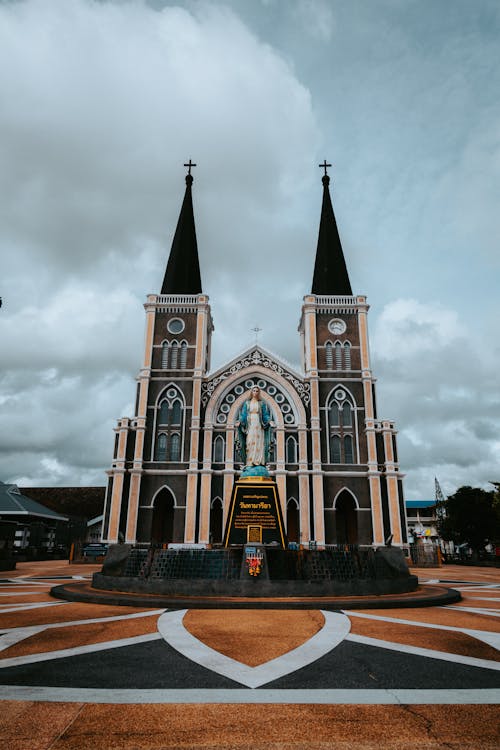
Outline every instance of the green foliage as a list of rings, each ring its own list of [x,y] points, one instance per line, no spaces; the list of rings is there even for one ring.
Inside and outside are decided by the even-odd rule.
[[[468,486],[460,487],[454,494],[449,496],[438,508],[438,520],[439,533],[444,540],[459,544],[467,542],[473,550],[481,550],[488,541],[498,541],[500,537],[500,506],[499,495],[500,483],[493,483],[496,487],[495,491],[488,492],[480,488],[475,488]]]

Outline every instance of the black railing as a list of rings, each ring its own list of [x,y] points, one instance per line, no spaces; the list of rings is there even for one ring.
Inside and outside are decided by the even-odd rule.
[[[323,550],[312,549],[286,550],[269,547],[265,548],[269,575],[270,580],[308,580],[312,581],[364,579],[372,579],[384,576],[385,569],[381,566],[371,548],[361,548],[355,545],[329,545]],[[124,575],[128,577],[136,577],[152,579],[201,579],[232,580],[240,578],[243,553],[243,548],[215,549],[166,549],[155,547],[138,547],[132,549],[126,564]]]

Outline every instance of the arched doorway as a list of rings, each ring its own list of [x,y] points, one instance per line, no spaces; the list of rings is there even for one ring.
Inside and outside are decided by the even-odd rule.
[[[286,526],[288,542],[299,542],[300,531],[299,510],[297,501],[292,497],[287,504],[287,511]]]
[[[343,490],[337,499],[335,506],[336,514],[335,513],[337,543],[342,544],[357,544],[358,540],[357,515],[356,508],[356,504],[352,495],[348,492]]]
[[[173,541],[174,513],[174,500],[172,494],[167,488],[163,488],[158,494],[155,499],[152,523],[151,540],[152,544],[163,544]]]
[[[210,517],[210,534],[209,539],[212,544],[218,544],[222,543],[222,537],[223,531],[222,527],[223,519],[223,510],[221,498],[215,498],[212,503]]]

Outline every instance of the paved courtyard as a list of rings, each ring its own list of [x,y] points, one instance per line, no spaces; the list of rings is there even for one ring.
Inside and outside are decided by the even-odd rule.
[[[96,748],[310,748],[444,748],[499,749],[500,657],[500,571],[490,568],[448,567],[412,570],[431,585],[450,585],[462,592],[463,600],[453,605],[425,608],[327,611],[315,610],[173,610],[124,607],[62,601],[50,597],[50,587],[74,578],[90,578],[97,566],[70,566],[66,561],[23,564],[0,580],[0,738],[11,750],[52,750]]]

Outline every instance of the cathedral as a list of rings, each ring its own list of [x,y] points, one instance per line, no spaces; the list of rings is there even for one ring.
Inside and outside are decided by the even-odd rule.
[[[213,325],[208,297],[202,289],[193,206],[191,164],[186,179],[186,189],[160,293],[147,296],[144,359],[137,381],[135,417],[119,419],[115,432],[114,455],[108,475],[102,541],[141,544],[187,543],[220,545],[233,487],[242,467],[237,438],[237,423],[241,407],[252,386],[258,386],[274,421],[269,472],[277,485],[288,542],[310,545],[341,544],[382,545],[389,537],[397,547],[407,544],[406,520],[394,422],[377,417],[374,377],[371,370],[367,319],[369,307],[365,296],[353,294],[331,200],[325,162],[320,223],[311,292],[304,297],[299,326],[302,368],[297,370],[257,343],[214,372],[209,369]]]

